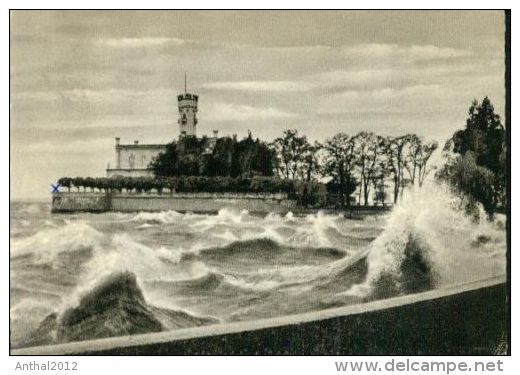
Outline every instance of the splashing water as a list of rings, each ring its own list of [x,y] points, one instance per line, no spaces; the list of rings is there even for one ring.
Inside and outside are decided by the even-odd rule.
[[[418,255],[433,279],[433,284],[437,288],[484,279],[505,274],[506,266],[506,235],[504,230],[503,217],[498,216],[493,223],[482,219],[478,223],[460,211],[458,199],[451,194],[446,186],[430,183],[423,187],[410,190],[403,201],[398,204],[388,216],[384,232],[368,247],[368,272],[365,282],[352,288],[350,293],[358,295],[366,295],[381,278],[386,277],[403,282],[403,265],[409,256]]]
[[[15,344],[24,340],[48,314],[64,312],[76,306],[102,282],[115,273],[127,272],[134,275],[147,303],[157,307],[150,310],[164,316],[163,308],[183,312],[183,321],[193,321],[190,316],[211,316],[220,321],[248,320],[322,309],[431,288],[438,288],[504,274],[506,245],[503,216],[492,222],[475,223],[456,208],[455,199],[445,188],[429,185],[406,193],[403,201],[388,214],[368,217],[360,221],[320,212],[304,216],[270,214],[264,217],[251,215],[246,211],[221,210],[217,215],[183,214],[172,212],[125,214],[119,213],[67,215],[66,219],[48,213],[47,206],[26,208],[23,204],[13,204],[11,260],[11,301],[12,339]]]

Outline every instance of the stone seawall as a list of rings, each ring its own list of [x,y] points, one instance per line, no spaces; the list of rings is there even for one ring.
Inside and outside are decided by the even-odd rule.
[[[228,208],[242,210],[247,210],[252,213],[284,213],[294,209],[296,205],[296,201],[287,199],[285,194],[243,194],[219,193],[165,194],[161,195],[157,194],[88,193],[62,192],[53,196],[52,203],[52,212],[59,213],[86,212],[100,212],[115,211],[124,212],[147,211],[163,211],[172,210],[182,212],[217,212],[221,209]]]
[[[313,312],[248,322],[228,323],[164,332],[20,349],[10,351],[14,355],[465,355],[494,354],[507,332],[507,288],[504,276],[457,286],[350,306],[329,309]]]
[[[62,193],[54,194],[52,198],[52,212],[61,213],[86,212],[105,212],[110,211],[111,203],[110,197],[106,194],[98,193]]]

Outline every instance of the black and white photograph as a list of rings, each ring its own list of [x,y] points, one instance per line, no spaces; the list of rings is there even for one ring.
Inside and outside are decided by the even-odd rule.
[[[510,12],[501,10],[16,10],[9,11],[9,355],[216,356],[349,356],[510,356],[510,217]]]

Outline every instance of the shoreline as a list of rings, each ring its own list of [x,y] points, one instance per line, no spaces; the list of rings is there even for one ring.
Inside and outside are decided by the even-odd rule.
[[[387,213],[392,209],[392,205],[382,206],[353,206],[341,208],[324,207],[320,208],[309,208],[298,206],[296,200],[289,199],[286,194],[220,193],[184,193],[162,194],[107,193],[93,192],[61,192],[52,196],[51,213],[59,214],[76,213],[82,212],[91,213],[118,212],[149,212],[176,211],[181,213],[194,212],[192,213],[215,214],[225,208],[249,211],[252,214],[267,214],[272,213],[284,215],[291,212],[295,215],[315,214],[321,212],[328,214],[342,214],[348,218]]]

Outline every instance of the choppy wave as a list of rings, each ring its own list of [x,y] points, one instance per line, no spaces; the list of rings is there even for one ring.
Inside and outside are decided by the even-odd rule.
[[[238,211],[227,209],[221,209],[217,215],[187,214],[180,214],[174,211],[170,211],[154,213],[147,213],[143,212],[135,215],[130,220],[136,222],[150,223],[173,224],[185,227],[187,231],[192,231],[201,237],[208,236],[220,241],[217,245],[226,245],[235,241],[244,241],[258,239],[270,239],[285,246],[296,247],[336,247],[348,249],[352,245],[344,240],[372,240],[371,235],[345,230],[353,224],[350,220],[346,220],[342,215],[331,215],[320,212],[302,217],[295,217],[291,212],[283,216],[276,214],[270,214],[264,217],[250,215],[247,210]],[[207,247],[207,242],[196,248],[191,248],[192,252]]]
[[[199,317],[183,311],[176,311],[149,305],[144,296],[135,276],[131,273],[125,272],[113,274],[103,280],[90,291],[83,296],[77,305],[59,313],[54,312],[48,315],[39,325],[37,329],[27,335],[18,345],[24,346],[61,343],[65,342],[161,331],[174,328],[197,326],[216,323],[216,319],[209,317]]]
[[[78,306],[115,275],[133,275],[146,303],[141,303],[147,314],[161,323],[161,329],[173,329],[197,322],[200,316],[221,321],[250,319],[315,310],[461,283],[505,273],[505,217],[498,215],[494,222],[476,222],[459,211],[454,197],[442,187],[431,185],[412,191],[388,214],[359,221],[320,212],[304,216],[270,214],[264,217],[252,215],[246,211],[220,210],[217,215],[183,214],[171,211],[152,213],[85,215],[70,216],[66,219],[42,218],[35,233],[26,231],[12,239],[11,254],[13,303],[10,313],[20,331],[32,327],[41,333],[58,332],[60,317]],[[99,336],[125,333],[129,326],[123,325],[111,333],[88,326]],[[31,214],[25,210],[15,224],[23,227]],[[80,339],[82,334],[68,335],[66,340]]]
[[[184,215],[175,211],[163,211],[158,213],[150,212],[142,212],[134,216],[131,220],[134,221],[142,221],[150,223],[154,223],[165,224],[173,223],[181,219]]]
[[[102,242],[105,236],[84,222],[68,224],[57,228],[54,227],[43,229],[37,233],[27,238],[17,239],[12,239],[10,256],[14,259],[20,257],[29,255],[33,256],[35,262],[40,264],[49,263],[58,260],[60,254],[98,247]]]

